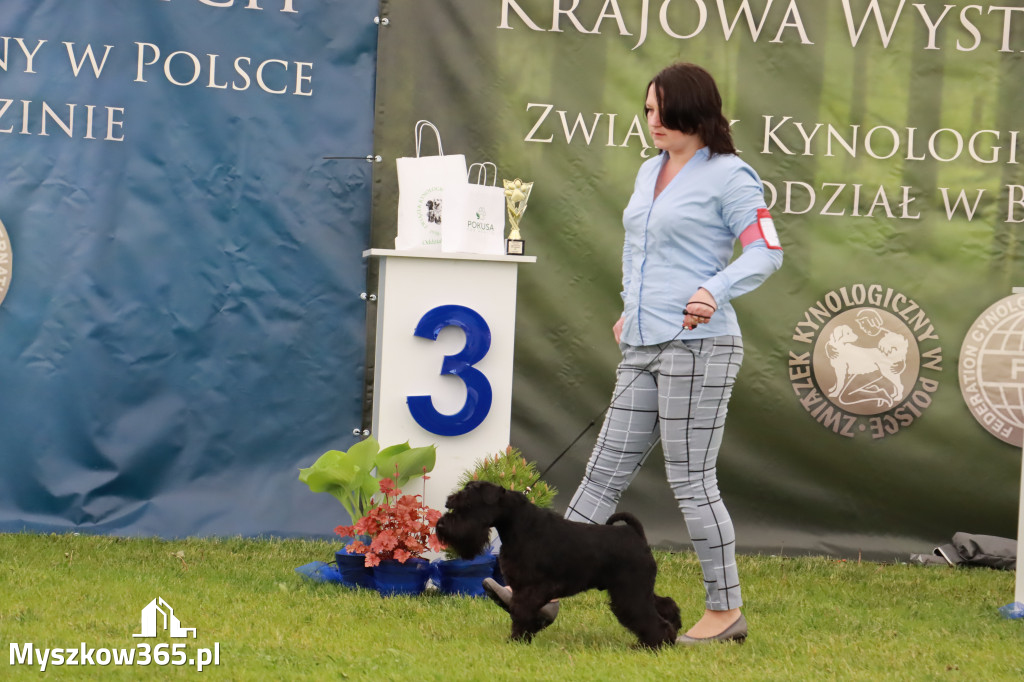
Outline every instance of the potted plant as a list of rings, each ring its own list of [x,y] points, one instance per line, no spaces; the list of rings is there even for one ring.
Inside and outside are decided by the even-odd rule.
[[[320,456],[311,467],[300,469],[299,480],[307,485],[312,492],[328,492],[340,502],[349,516],[349,523],[354,525],[385,499],[381,491],[381,483],[387,480],[399,488],[411,480],[432,470],[436,460],[436,447],[430,446],[411,448],[408,442],[381,449],[377,440],[372,435],[350,447],[347,451],[331,450]],[[349,552],[343,548],[335,556],[342,585],[374,588],[372,573],[366,568],[364,556]],[[348,538],[347,544],[357,538]]]
[[[540,507],[549,507],[557,493],[555,488],[540,480],[535,464],[528,461],[516,447],[508,446],[505,450],[477,461],[472,468],[466,470],[458,480],[456,490],[461,490],[469,482],[479,480],[493,483],[509,489],[524,492],[531,502]],[[469,560],[459,558],[450,550],[445,549],[446,560],[435,561],[432,567],[434,579],[441,592],[478,596],[483,594],[482,580],[497,573],[497,557],[489,551]]]
[[[350,553],[364,556],[364,566],[372,569],[374,585],[381,594],[417,594],[423,591],[429,577],[429,562],[421,556],[426,550],[441,551],[444,547],[435,534],[436,523],[442,512],[425,506],[420,495],[401,495],[397,484],[399,477],[397,473],[394,478],[382,480],[378,486],[384,500],[369,510],[365,516],[350,526],[338,526],[334,531],[342,537],[355,538],[344,548]]]
[[[477,461],[472,468],[464,472],[457,482],[457,489],[460,490],[471,481],[479,480],[496,484],[511,490],[516,490],[525,493],[530,502],[539,507],[550,507],[558,490],[540,479],[534,463],[527,461],[519,449],[509,445],[505,450]]]

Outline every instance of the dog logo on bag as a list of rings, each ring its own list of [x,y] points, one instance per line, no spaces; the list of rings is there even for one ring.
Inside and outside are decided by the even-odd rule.
[[[932,403],[932,396],[938,388],[942,357],[940,340],[929,317],[917,302],[894,289],[877,284],[853,284],[828,292],[804,312],[803,317],[795,326],[792,339],[796,344],[789,352],[788,372],[790,383],[802,407],[821,425],[836,434],[850,438],[862,436],[880,440],[910,426]]]
[[[441,187],[430,187],[422,194],[418,203],[418,215],[420,223],[424,227],[436,225],[439,229],[442,223],[442,197],[443,193]]]
[[[439,225],[441,224],[441,199],[436,199],[426,201],[427,217],[428,222],[435,223]]]

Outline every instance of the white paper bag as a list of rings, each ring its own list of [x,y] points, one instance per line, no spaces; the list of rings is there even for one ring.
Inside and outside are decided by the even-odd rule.
[[[468,187],[466,162],[463,155],[444,155],[438,130],[432,123],[422,120],[417,122],[414,133],[415,139],[416,157],[398,158],[396,162],[399,192],[397,233],[395,246],[396,250],[441,250],[443,226],[450,222],[464,222],[466,192]],[[422,130],[429,127],[437,138],[438,156],[420,156]]]
[[[504,241],[505,219],[505,197],[503,188],[496,186],[497,178],[497,170],[495,164],[488,162],[471,164],[468,178],[476,171],[475,183],[471,182],[467,184],[465,208],[465,221],[445,223],[442,232],[442,251],[495,255],[503,255],[505,251]],[[487,167],[493,168],[493,178],[490,185],[487,184]]]

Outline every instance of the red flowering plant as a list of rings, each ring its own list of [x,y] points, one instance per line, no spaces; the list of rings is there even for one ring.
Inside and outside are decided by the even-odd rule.
[[[442,513],[423,504],[420,495],[401,495],[397,483],[397,472],[395,478],[385,478],[378,483],[384,500],[351,526],[339,526],[334,530],[340,536],[357,538],[345,548],[350,553],[365,554],[365,567],[378,566],[382,560],[392,559],[402,563],[413,557],[420,557],[426,550],[442,551],[444,546],[435,534],[435,526]],[[370,545],[359,539],[358,536],[370,536]]]

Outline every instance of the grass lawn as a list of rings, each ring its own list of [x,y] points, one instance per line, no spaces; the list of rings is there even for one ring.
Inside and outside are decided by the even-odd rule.
[[[751,637],[742,645],[710,645],[696,649],[670,648],[656,653],[632,650],[633,637],[613,619],[602,593],[592,592],[565,599],[558,620],[528,645],[508,643],[509,617],[487,600],[439,595],[383,598],[373,591],[356,591],[303,579],[293,569],[314,560],[330,561],[338,544],[324,541],[216,539],[170,541],[70,535],[0,534],[0,679],[140,679],[195,678],[222,680],[540,680],[547,681],[787,680],[936,680],[979,681],[1024,679],[1024,620],[1004,620],[996,610],[1013,599],[1014,575],[1006,571],[848,562],[823,558],[739,557]],[[660,568],[658,591],[678,600],[687,628],[703,610],[698,564],[693,553],[657,553]],[[65,665],[14,664],[30,642],[35,649],[93,649],[129,649],[149,645],[149,666]],[[140,611],[158,596],[172,606],[183,627],[197,628],[196,639],[140,638]],[[219,654],[219,663],[197,672],[194,665],[156,665],[158,655],[181,661],[208,655]]]

